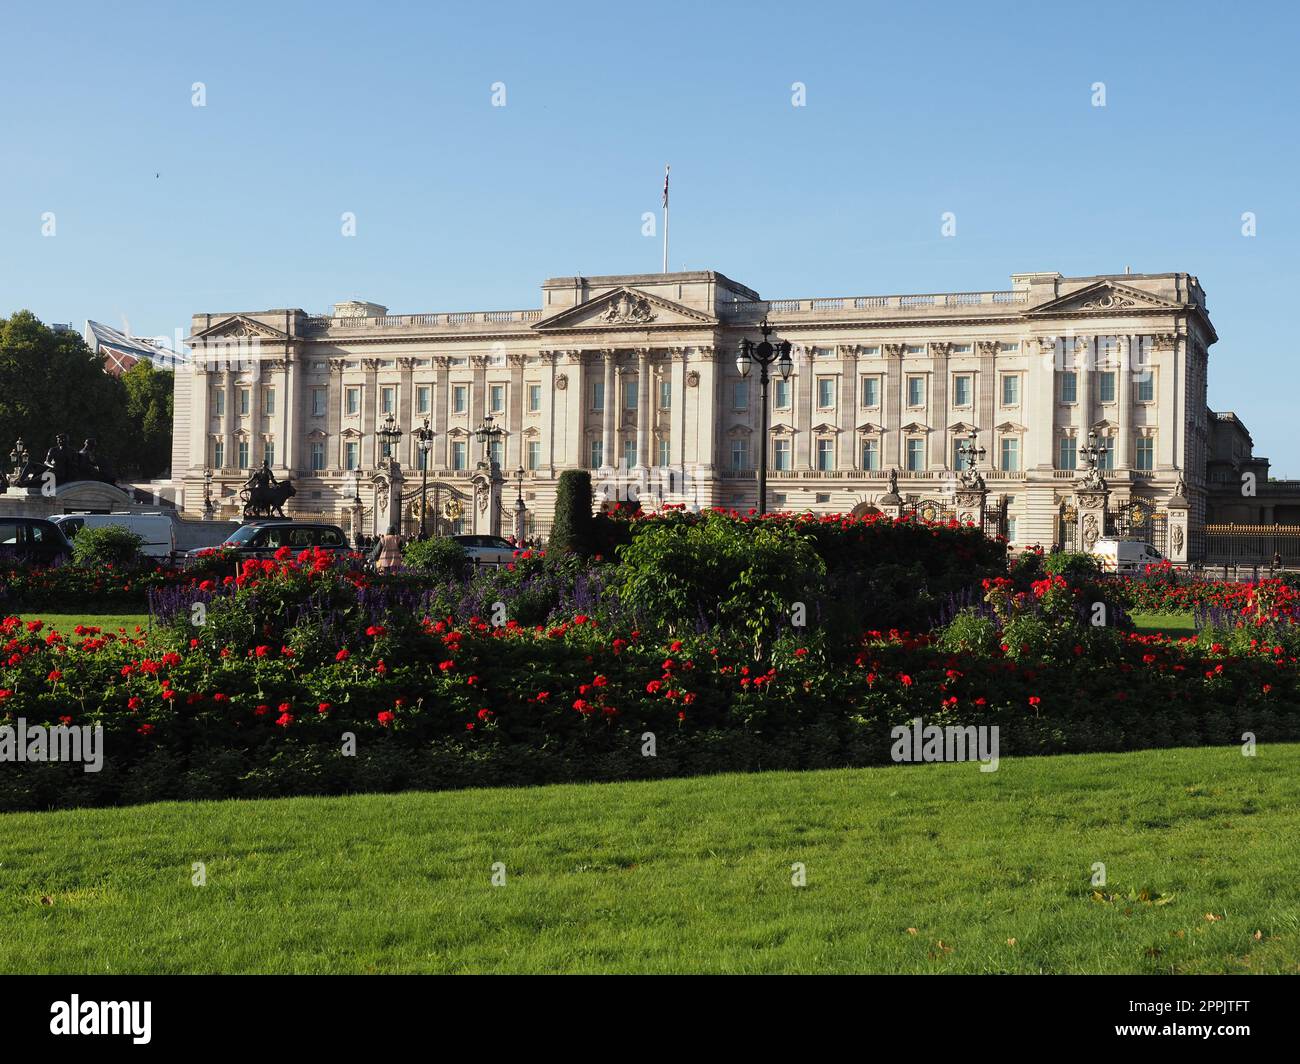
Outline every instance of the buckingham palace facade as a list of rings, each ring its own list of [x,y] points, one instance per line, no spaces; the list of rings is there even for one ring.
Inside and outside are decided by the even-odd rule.
[[[645,509],[670,504],[744,509],[756,505],[758,448],[768,449],[770,509],[822,513],[867,511],[886,494],[891,468],[906,500],[934,500],[952,493],[971,432],[985,452],[979,466],[1014,545],[1055,543],[1072,498],[1090,432],[1106,450],[1100,461],[1116,510],[1138,502],[1158,513],[1183,483],[1191,530],[1204,524],[1209,423],[1206,390],[1208,347],[1217,340],[1198,279],[1185,273],[1105,275],[1069,278],[1057,273],[1019,273],[1000,291],[770,300],[715,271],[548,279],[536,309],[393,315],[377,303],[347,302],[318,317],[299,309],[195,314],[191,331],[192,369],[177,372],[173,472],[185,513],[198,514],[208,491],[218,514],[231,517],[250,470],[264,463],[296,486],[291,511],[351,524],[375,499],[367,492],[384,453],[377,431],[389,416],[403,432],[394,454],[406,474],[403,519],[409,525],[422,475],[452,516],[470,504],[484,418],[504,431],[490,444],[505,476],[508,507],[520,478],[531,532],[549,529],[558,477],[565,469],[591,469],[600,500],[637,499]],[[761,440],[758,373],[743,377],[735,364],[738,341],[757,336],[763,318],[795,352],[790,379],[772,373],[769,439]],[[414,431],[427,424],[433,446],[422,453]]]

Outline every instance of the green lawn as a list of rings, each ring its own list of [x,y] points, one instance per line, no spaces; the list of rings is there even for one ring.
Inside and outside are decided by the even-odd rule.
[[[1162,633],[1171,637],[1181,637],[1192,636],[1196,634],[1195,622],[1193,614],[1180,612],[1168,612],[1164,613],[1139,613],[1132,616],[1137,631],[1149,634]]]
[[[150,622],[148,615],[144,613],[105,614],[97,615],[80,613],[66,614],[28,610],[19,615],[25,621],[39,619],[45,622],[46,630],[55,629],[65,636],[71,634],[76,626],[99,627],[108,632],[114,632],[123,627],[131,634],[137,625],[147,632]]]
[[[598,972],[1294,972],[1300,969],[1300,917],[1295,840],[1300,837],[1300,745],[1278,745],[1245,759],[1237,748],[1189,749],[1003,761],[995,774],[964,764],[694,778],[659,782],[343,798],[157,805],[125,809],[12,814],[0,818],[0,971],[75,972]],[[192,862],[206,862],[207,886],[191,886]],[[1107,886],[1089,884],[1095,862],[1106,863]],[[794,863],[806,868],[807,886],[791,885]],[[505,865],[506,885],[491,885],[495,861]]]

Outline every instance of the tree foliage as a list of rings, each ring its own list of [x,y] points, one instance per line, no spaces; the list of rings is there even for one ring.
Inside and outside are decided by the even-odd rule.
[[[594,529],[592,509],[593,497],[591,478],[589,472],[582,470],[568,470],[561,473],[557,489],[554,520],[548,543],[549,549],[556,552],[572,553],[581,556],[588,556],[592,553]]]

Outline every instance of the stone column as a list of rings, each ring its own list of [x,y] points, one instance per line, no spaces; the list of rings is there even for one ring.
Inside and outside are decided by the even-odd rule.
[[[450,361],[447,356],[437,356],[433,358],[434,374],[431,399],[431,429],[434,433],[434,445],[429,458],[430,472],[447,470],[450,460],[450,450],[447,433],[451,390],[448,383],[448,372]]]
[[[1092,399],[1093,338],[1080,337],[1075,340],[1075,369],[1077,376],[1076,392],[1077,397],[1079,440],[1084,441],[1093,423],[1091,411]]]
[[[639,348],[638,353],[638,369],[636,425],[637,449],[637,459],[636,468],[644,480],[645,471],[649,469],[650,429],[653,419],[653,402],[651,394],[649,352],[649,348]]]
[[[289,413],[292,403],[289,386],[290,376],[290,368],[287,360],[281,359],[273,362],[272,383],[277,404],[270,430],[275,443],[276,459],[275,468],[279,469],[282,478],[291,474],[294,464],[291,452],[292,445],[288,430],[289,422]]]
[[[882,441],[881,468],[886,469],[893,467],[901,468],[903,464],[903,448],[901,428],[901,416],[905,383],[902,372],[903,344],[886,344],[883,348],[886,358],[886,371],[884,383],[884,435]]]
[[[615,364],[616,352],[612,349],[603,349],[602,354],[604,362],[602,428],[602,466],[607,469],[612,468],[615,460],[615,421],[617,398],[616,391]]]
[[[327,407],[326,428],[327,436],[326,471],[332,470],[336,474],[342,473],[343,463],[341,428],[342,409],[344,400],[343,380],[344,360],[340,358],[331,358],[328,363],[329,371],[327,394]]]
[[[237,469],[238,389],[238,371],[229,368],[226,372],[226,382],[225,453],[224,468],[229,469]]]
[[[1132,435],[1132,337],[1126,335],[1117,338],[1117,349],[1119,365],[1116,370],[1117,430],[1115,440],[1116,451],[1114,464],[1117,469],[1129,469],[1131,465]]]
[[[395,414],[398,425],[403,431],[407,450],[409,468],[418,469],[418,443],[413,432],[412,413],[414,409],[414,390],[413,373],[415,360],[411,357],[403,357],[396,360],[400,373],[397,408]]]
[[[1076,491],[1078,530],[1078,542],[1082,551],[1091,552],[1094,548],[1097,540],[1104,535],[1107,503],[1110,492],[1108,488],[1080,489]]]
[[[369,358],[362,360],[364,372],[364,388],[362,398],[362,440],[359,461],[362,468],[369,466],[376,468],[380,465],[380,450],[376,433],[378,401],[377,381],[378,359]],[[367,448],[369,448],[370,460],[367,464]]]
[[[399,534],[403,532],[402,525],[401,501],[404,479],[398,461],[392,460],[384,463],[381,474],[374,478],[374,502],[372,512],[372,535],[381,536],[387,533],[389,527],[395,525]]]
[[[982,477],[969,483],[959,485],[955,495],[955,501],[957,520],[963,524],[970,524],[983,530],[987,506],[987,488]]]
[[[844,470],[857,470],[859,462],[858,449],[856,443],[856,421],[858,390],[858,346],[851,345],[840,348],[842,374],[838,398],[838,414],[836,423],[840,431],[839,439],[840,451],[837,461],[837,468]]]
[[[1174,494],[1167,504],[1168,524],[1167,559],[1176,564],[1187,564],[1190,556],[1190,536],[1189,519],[1190,503],[1186,496],[1186,484],[1180,472],[1176,485]]]
[[[214,376],[196,359],[190,367],[191,377],[191,412],[189,466],[190,470],[210,468],[210,449],[209,442],[213,413],[211,382]],[[183,373],[187,371],[183,365],[179,365],[174,372]],[[179,469],[173,472],[178,479],[184,471]]]
[[[948,452],[948,410],[949,358],[951,343],[937,342],[929,345],[932,362],[931,387],[928,397],[930,414],[927,419],[933,428],[928,445],[930,451],[928,465],[932,469],[941,470],[950,468],[951,456]]]

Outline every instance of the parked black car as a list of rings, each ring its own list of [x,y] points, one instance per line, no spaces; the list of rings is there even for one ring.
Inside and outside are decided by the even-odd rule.
[[[258,558],[270,558],[281,548],[287,546],[295,553],[314,547],[333,552],[348,553],[351,548],[343,531],[335,525],[303,521],[271,519],[251,522],[240,527],[223,543],[214,548],[191,549],[186,556],[193,558],[210,549],[228,549],[236,551],[242,556]]]
[[[12,559],[25,562],[43,564],[53,564],[71,559],[71,546],[57,525],[51,521],[38,518],[0,516],[0,559]]]

